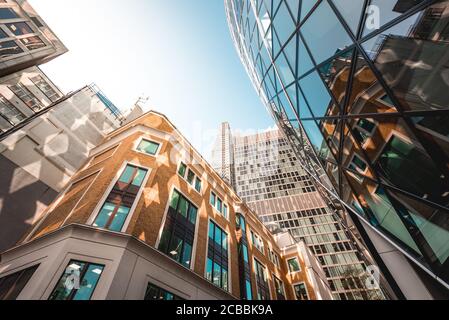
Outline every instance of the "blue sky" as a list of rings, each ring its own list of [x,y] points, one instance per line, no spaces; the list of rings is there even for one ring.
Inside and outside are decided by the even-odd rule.
[[[29,0],[33,6],[68,47],[70,52],[41,67],[64,92],[72,91],[92,82],[96,83],[119,108],[127,109],[141,96],[150,96],[148,107],[166,114],[190,141],[208,158],[214,132],[222,121],[229,121],[233,128],[243,130],[262,130],[273,126],[273,122],[256,94],[232,44],[225,16],[223,0],[119,0]]]

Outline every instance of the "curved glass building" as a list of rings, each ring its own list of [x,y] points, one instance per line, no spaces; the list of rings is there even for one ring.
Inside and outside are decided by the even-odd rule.
[[[421,278],[438,285],[444,292],[449,286],[449,12],[449,1],[401,0],[225,0],[227,16],[232,36],[242,61],[260,97],[294,147],[304,166],[330,194],[341,199],[358,227],[365,229],[361,233],[371,241],[403,290],[411,280],[400,279],[407,273],[405,264],[409,263]],[[389,263],[387,254],[382,254],[382,241],[402,255],[405,262],[402,266],[399,258]]]

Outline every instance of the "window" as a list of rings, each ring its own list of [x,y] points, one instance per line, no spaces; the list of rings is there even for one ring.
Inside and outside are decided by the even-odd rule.
[[[187,181],[191,186],[193,183],[195,178],[195,174],[189,169],[188,172],[187,177]]]
[[[175,295],[170,292],[163,289],[153,284],[149,283],[146,292],[144,300],[149,301],[164,301],[181,300],[185,300]]]
[[[224,201],[213,192],[211,192],[210,200],[210,204],[220,213],[227,219],[228,219],[228,207],[227,205],[222,202]]]
[[[262,253],[264,254],[264,245],[263,241],[260,236],[256,234],[252,231],[251,232],[251,237],[253,245]]]
[[[257,295],[258,300],[269,300],[270,298],[269,287],[266,268],[256,259],[254,259],[257,283]]]
[[[197,177],[196,176],[195,185],[195,190],[200,193],[202,188],[202,181]]]
[[[19,18],[18,14],[11,8],[0,8],[0,19],[15,19]]]
[[[39,49],[45,47],[46,45],[41,39],[41,38],[37,36],[33,36],[31,37],[25,38],[20,40],[27,48],[30,51]]]
[[[248,280],[246,280],[245,283],[246,291],[245,289],[246,293],[245,291],[246,295],[246,299],[249,301],[252,300],[252,289],[251,282]]]
[[[201,193],[202,186],[202,182],[200,178],[195,174],[193,170],[189,169],[182,161],[179,167],[178,172],[178,173],[182,178],[186,180],[188,184],[194,188],[198,193]]]
[[[156,155],[159,149],[160,145],[157,143],[144,139],[139,143],[139,144],[137,148],[138,151],[141,152],[151,155]]]
[[[147,170],[130,165],[127,165],[119,179],[108,196],[106,201],[102,207],[93,225],[93,226],[106,229],[113,231],[120,232],[122,229],[140,190],[144,180],[147,174]]]
[[[31,278],[39,266],[37,265],[24,270],[23,270],[7,276],[0,278],[0,300],[16,300]]]
[[[14,35],[19,36],[23,35],[28,34],[34,33],[30,26],[25,22],[18,22],[16,23],[10,23],[6,24],[7,27]]]
[[[166,254],[171,258],[188,268],[191,266],[192,250],[194,240],[197,215],[197,208],[181,194],[178,191],[174,190],[170,201],[170,205],[168,210],[167,215],[158,249],[162,252]]]
[[[23,53],[23,51],[18,45],[15,41],[6,41],[0,43],[0,58],[4,58],[13,55]]]
[[[214,208],[216,205],[216,198],[217,198],[215,194],[212,192],[211,191],[210,199],[210,203]]]
[[[55,91],[50,85],[42,76],[38,75],[29,79],[32,81],[34,85],[38,87],[39,89],[50,101],[55,102],[60,99],[60,94]]]
[[[72,260],[68,265],[57,285],[50,296],[48,300],[90,300],[102,274],[104,269],[104,265],[94,264]]]
[[[291,273],[300,272],[301,270],[301,268],[299,262],[297,258],[292,258],[294,259],[289,259],[287,263],[288,263],[289,272]]]
[[[16,85],[9,86],[9,89],[31,109],[36,112],[42,109],[43,106],[37,98],[22,84],[19,83]]]
[[[359,119],[357,123],[355,128],[355,136],[359,141],[362,145],[372,136],[376,128],[376,124],[370,120],[368,119]]]
[[[0,115],[13,125],[19,124],[21,122],[26,119],[26,116],[21,112],[4,97],[4,96],[0,95]]]
[[[187,166],[183,163],[181,161],[181,163],[178,170],[178,174],[183,178],[185,178],[186,173],[187,169]]]
[[[367,165],[364,160],[363,160],[356,154],[355,153],[353,159],[351,162],[349,166],[350,169],[357,172],[364,173],[367,169]]]
[[[223,230],[217,225],[213,221],[209,221],[209,228],[208,253],[207,259],[206,278],[215,285],[227,291],[229,290],[228,285],[228,237],[224,230]]]
[[[299,283],[301,284],[294,285],[294,289],[297,300],[309,300],[309,299],[306,286],[304,283]]]
[[[279,300],[286,300],[284,286],[282,281],[275,276],[273,276],[274,280],[275,288],[278,301]]]
[[[280,268],[279,258],[277,254],[272,250],[269,249],[269,256],[270,260],[273,264],[279,268]]]

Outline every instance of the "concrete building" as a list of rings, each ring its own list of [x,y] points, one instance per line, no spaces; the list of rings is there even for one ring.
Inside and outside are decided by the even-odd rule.
[[[34,66],[0,78],[0,134],[5,132],[53,104],[64,96],[64,95],[58,88],[37,66]]]
[[[315,186],[313,180],[300,164],[293,150],[282,132],[278,130],[248,135],[232,135],[228,124],[229,131],[220,131],[217,141],[229,140],[229,143],[216,145],[214,153],[223,154],[222,159],[232,158],[233,166],[233,171],[227,170],[227,174],[231,176],[231,180],[235,181],[234,188],[239,195],[258,216],[260,220],[274,232],[278,230],[288,231],[299,242],[304,241],[321,263],[334,294],[334,299],[382,299],[383,295],[380,291],[367,289],[363,281],[353,276],[354,272],[348,277],[349,270],[356,270],[361,276],[372,261],[372,257],[365,257],[361,251],[362,245],[356,245],[354,237],[348,228],[342,224],[335,207],[331,208],[321,195]],[[218,171],[227,166],[217,163]],[[226,146],[232,145],[232,150]],[[221,135],[226,134],[226,139]]]
[[[324,272],[305,245],[298,244],[287,234],[272,235],[251,210],[188,142],[166,117],[156,112],[150,112],[108,134],[100,145],[94,148],[82,168],[76,172],[68,185],[18,245],[2,254],[0,266],[0,299],[44,299],[65,300],[112,299],[158,300],[189,299],[331,299],[330,289],[325,286]],[[276,241],[283,245],[282,250]]]
[[[0,76],[4,76],[21,70],[47,62],[68,51],[67,49],[45,22],[34,10],[26,0],[6,0],[0,2]]]
[[[372,253],[398,299],[447,299],[449,295],[449,207],[448,96],[447,65],[448,59],[449,1],[412,1],[406,0],[384,1],[339,1],[333,0],[311,1],[240,1],[224,0],[232,37],[243,64],[263,102],[287,137],[302,165],[330,197],[338,198],[346,208],[341,217],[349,217]],[[323,179],[323,168],[328,176]]]
[[[47,102],[48,106],[29,116],[11,129],[0,134],[0,195],[0,250],[5,250],[13,246],[38,219],[46,208],[64,188],[72,177],[88,158],[90,150],[97,146],[104,138],[109,133],[120,127],[122,119],[116,116],[99,96],[94,87],[88,86],[59,99],[56,103]],[[4,79],[0,85],[0,92],[5,89],[4,82],[13,80]],[[24,75],[34,75],[34,72],[25,71]]]

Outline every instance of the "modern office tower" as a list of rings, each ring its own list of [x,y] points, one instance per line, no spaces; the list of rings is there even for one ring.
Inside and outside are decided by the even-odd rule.
[[[38,14],[34,10],[26,0],[5,0],[0,2],[0,77],[21,70],[47,62],[60,55],[68,51],[62,43]]]
[[[233,39],[242,61],[264,103],[294,146],[297,155],[311,175],[315,175],[314,169],[309,163],[319,164],[327,173],[330,184],[322,180],[329,193],[342,200],[363,238],[378,254],[373,253],[399,298],[426,299],[448,297],[449,279],[449,209],[448,122],[449,118],[447,68],[449,57],[449,1],[368,0],[272,1],[239,1],[225,0],[228,21]]]
[[[235,182],[233,186],[237,193],[258,216],[261,221],[272,231],[281,230],[289,231],[298,242],[304,241],[319,260],[326,274],[335,299],[349,300],[358,299],[384,299],[383,294],[378,290],[371,290],[367,289],[364,282],[354,275],[354,270],[358,270],[358,274],[363,275],[366,268],[370,264],[367,258],[363,256],[348,228],[341,224],[341,220],[337,214],[335,208],[331,209],[315,187],[311,177],[302,167],[288,141],[280,130],[276,130],[250,135],[232,135],[229,124],[222,124],[229,130],[219,132],[219,136],[225,134],[230,143],[215,146],[214,152],[223,155],[221,159],[229,159],[232,153],[234,171],[227,171]],[[221,168],[225,165],[216,164],[216,168]],[[226,145],[231,145],[234,149],[229,149]],[[219,137],[218,142],[225,140]],[[226,148],[220,151],[220,146]]]
[[[231,129],[229,123],[222,123],[219,130],[219,134],[217,134],[217,139],[214,145],[212,152],[212,156],[211,163],[214,168],[225,181],[233,186],[235,185],[234,162],[234,152],[233,139]]]
[[[257,217],[190,144],[166,117],[156,112],[150,112],[108,134],[100,145],[92,150],[84,166],[76,172],[68,185],[18,245],[1,255],[0,274],[0,299],[40,299],[63,300],[116,299],[156,300],[192,299],[331,299],[330,291],[326,284],[325,275],[318,262],[304,244],[298,244],[287,234],[272,235]]]
[[[29,92],[37,97],[34,101],[49,105],[33,114],[27,114],[23,121],[6,131],[0,134],[0,230],[0,251],[11,248],[40,217],[42,213],[46,208],[65,187],[72,177],[88,158],[90,150],[102,142],[106,135],[120,127],[122,119],[110,105],[105,95],[100,93],[95,86],[88,86],[63,97],[61,93],[48,84],[44,92],[39,92],[39,86],[29,86]],[[18,86],[16,77],[7,78],[0,85],[0,94],[4,94],[10,99],[8,103],[19,107],[25,111],[28,105],[15,96],[7,95],[8,83],[12,86]],[[36,68],[31,71],[23,72],[22,83],[28,85],[28,79],[35,79],[41,75]],[[51,103],[52,99],[58,102]]]

